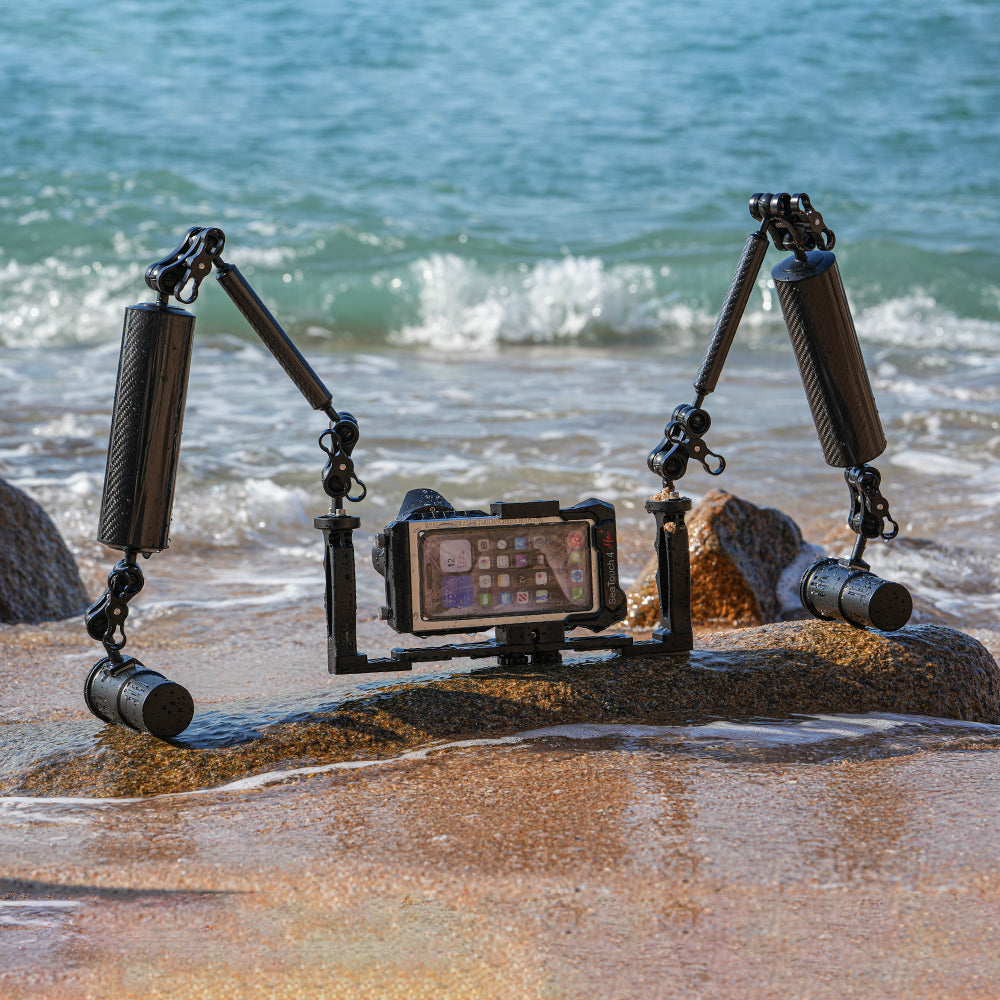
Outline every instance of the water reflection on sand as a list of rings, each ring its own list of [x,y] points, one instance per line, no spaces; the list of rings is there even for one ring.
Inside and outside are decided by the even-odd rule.
[[[601,726],[555,727],[501,739],[462,741],[413,752],[393,760],[273,772],[219,789],[131,800],[0,798],[0,970],[4,996],[84,997],[109,990],[122,997],[460,997],[985,996],[1000,972],[992,944],[1000,903],[998,727],[894,716],[829,716],[683,727]]]

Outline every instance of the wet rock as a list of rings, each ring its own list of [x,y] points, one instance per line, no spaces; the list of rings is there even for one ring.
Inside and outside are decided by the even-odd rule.
[[[0,793],[53,794],[144,795],[216,786],[257,773],[350,760],[381,759],[442,740],[503,735],[550,725],[588,723],[675,724],[713,718],[787,717],[796,714],[881,712],[942,717],[988,723],[1000,722],[1000,669],[981,644],[965,634],[937,625],[910,625],[894,633],[878,633],[835,622],[807,620],[702,636],[693,653],[616,656],[515,670],[491,667],[470,673],[388,685],[363,698],[336,703],[265,726],[214,711],[203,711],[183,738],[169,743],[110,725],[72,751],[65,750],[0,781]]]
[[[87,605],[88,599],[74,559],[48,515],[34,500],[15,487],[0,479],[0,623],[33,623],[64,619],[80,613]]]
[[[799,528],[789,516],[776,509],[760,507],[721,490],[711,490],[687,517],[692,579],[692,620],[695,625],[750,626],[805,616],[797,595],[798,581],[807,567],[826,552],[804,542]],[[628,627],[640,630],[656,628],[661,616],[655,579],[656,560],[654,555],[628,593]]]

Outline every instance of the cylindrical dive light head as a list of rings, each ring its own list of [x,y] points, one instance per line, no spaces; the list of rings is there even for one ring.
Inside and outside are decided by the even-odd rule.
[[[847,468],[868,463],[883,452],[886,442],[834,254],[818,250],[806,253],[804,260],[792,255],[777,265],[772,274],[812,414],[827,463],[835,467]]]
[[[86,704],[93,714],[107,723],[125,726],[164,739],[173,738],[185,730],[192,720],[194,708],[191,696],[184,687],[149,669],[133,657],[123,656],[117,664],[108,656],[94,666],[87,678],[84,692]]]
[[[98,537],[98,541],[113,548],[149,554],[167,548],[195,318],[184,310],[151,303],[126,308]]]
[[[883,631],[894,631],[906,625],[912,612],[912,599],[907,589],[900,584],[884,580],[862,568],[830,557],[819,561],[809,568],[801,579],[799,591],[803,607],[814,617],[825,620],[838,620]]]

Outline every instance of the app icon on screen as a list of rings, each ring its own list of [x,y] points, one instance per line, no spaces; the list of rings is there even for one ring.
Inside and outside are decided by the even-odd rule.
[[[467,539],[443,539],[440,544],[439,559],[441,569],[446,573],[464,573],[470,571],[472,564],[472,551],[471,542]]]
[[[477,562],[477,568],[481,569],[491,569],[491,560],[489,556],[480,556]]]
[[[526,549],[528,544],[528,540],[526,536],[517,536],[514,541],[515,545],[515,549],[521,550]]]
[[[529,593],[525,590],[518,590],[516,596],[516,602],[518,605],[529,604]]]
[[[472,577],[467,575],[451,575],[442,578],[441,599],[444,607],[450,609],[459,609],[472,607],[474,598],[474,590]]]
[[[572,583],[582,583],[584,579],[584,574],[582,570],[578,569],[574,569],[570,574]]]

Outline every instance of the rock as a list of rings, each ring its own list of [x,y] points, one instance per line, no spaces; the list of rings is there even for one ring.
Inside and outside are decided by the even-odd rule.
[[[778,718],[800,714],[877,712],[944,717],[991,724],[1000,721],[1000,669],[979,641],[937,624],[908,626],[894,633],[879,633],[836,622],[806,620],[702,636],[693,653],[617,656],[511,670],[495,666],[469,673],[391,684],[357,699],[333,703],[310,712],[288,712],[286,721],[267,726],[255,723],[253,713],[227,714],[221,705],[197,714],[191,728],[171,745],[120,727],[106,726],[57,758],[37,761],[23,773],[0,780],[0,794],[48,794],[145,795],[216,786],[259,772],[364,759],[383,759],[445,739],[507,735],[544,726],[585,723],[679,724],[709,717]]]
[[[805,616],[797,595],[798,580],[807,567],[826,553],[818,547],[804,543],[799,528],[789,516],[773,508],[761,508],[721,490],[711,490],[694,509],[687,521],[690,543],[693,623],[704,625],[750,626]],[[654,555],[628,593],[628,627],[641,630],[656,628],[660,619],[659,599],[655,583],[656,559]]]
[[[81,612],[87,605],[88,599],[74,559],[48,515],[35,501],[18,489],[0,479],[0,623],[34,623],[68,618]]]
[[[909,625],[892,634],[839,623],[809,619],[705,636],[698,644],[706,659],[701,668],[712,670],[712,658],[726,658],[730,670],[728,681],[713,691],[712,680],[702,673],[686,701],[693,709],[696,704],[722,706],[721,714],[783,715],[798,713],[849,713],[882,712],[942,717],[995,724],[1000,720],[1000,668],[980,641],[954,629],[932,624]],[[691,654],[694,667],[699,654]],[[742,676],[732,674],[734,665]]]

